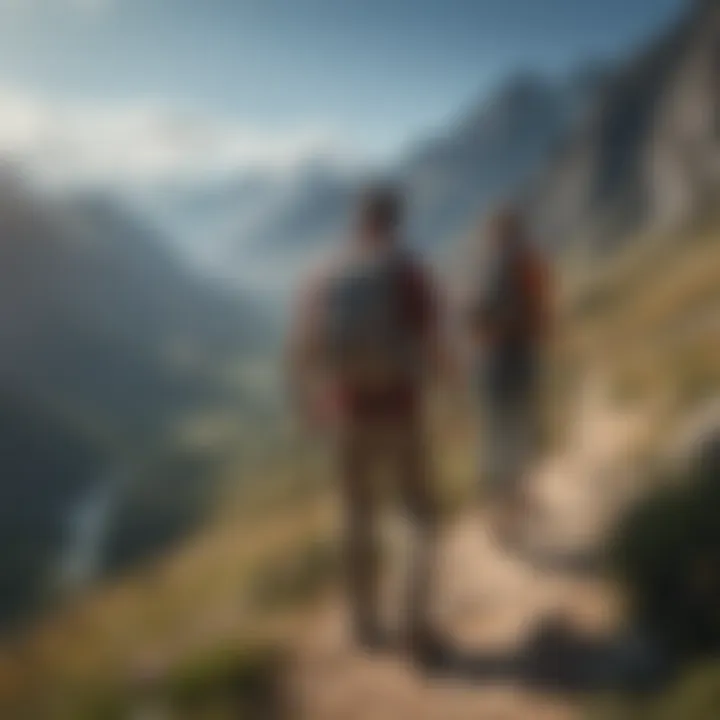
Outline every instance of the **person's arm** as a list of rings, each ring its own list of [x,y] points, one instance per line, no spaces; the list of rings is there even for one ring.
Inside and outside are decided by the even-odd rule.
[[[446,320],[444,316],[444,305],[440,296],[439,287],[429,270],[420,266],[414,266],[410,271],[408,278],[408,292],[410,319],[421,342],[425,362],[432,375],[436,376],[446,374],[452,364],[450,356],[448,340],[445,334]]]
[[[497,322],[493,321],[486,309],[478,305],[470,308],[467,312],[467,321],[471,337],[475,343],[482,344],[497,336],[499,330]]]
[[[538,328],[542,339],[546,339],[553,334],[555,327],[555,305],[553,279],[550,266],[546,259],[539,254],[536,260],[536,294],[538,305]]]
[[[318,376],[322,371],[320,364],[322,324],[322,298],[323,290],[321,282],[314,282],[303,289],[294,302],[286,351],[286,370],[291,406],[303,419],[313,418],[314,410],[315,392]]]
[[[475,289],[471,296],[470,300],[465,306],[463,315],[466,330],[472,342],[478,346],[495,340],[504,330],[502,318],[498,316],[497,309],[492,309],[488,289],[484,286],[481,290]]]
[[[489,284],[491,277],[487,267],[488,261],[486,257],[479,258],[472,255],[467,258],[461,277],[462,283],[458,299],[457,314],[460,332],[465,346],[469,348],[485,343],[497,331],[490,310],[492,293]]]
[[[531,324],[530,331],[536,341],[544,341],[552,331],[552,327],[554,323],[554,308],[552,280],[550,274],[550,269],[546,260],[539,251],[533,251],[528,256],[525,265],[525,274],[524,281],[527,292],[532,304],[530,308],[531,314],[529,320]]]

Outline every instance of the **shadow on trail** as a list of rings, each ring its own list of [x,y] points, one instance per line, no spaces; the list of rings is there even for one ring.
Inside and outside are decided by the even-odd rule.
[[[570,627],[559,616],[551,616],[542,620],[531,630],[527,640],[517,651],[505,653],[451,652],[441,671],[429,674],[443,679],[480,684],[519,683],[528,688],[554,692],[576,693],[604,691],[647,692],[659,689],[671,678],[671,666],[663,654],[634,635],[601,638],[585,636]]]
[[[534,570],[549,575],[561,575],[573,577],[579,579],[596,579],[602,577],[606,570],[606,559],[602,552],[593,549],[581,550],[559,550],[534,547],[515,548],[507,548],[507,553],[528,564]]]

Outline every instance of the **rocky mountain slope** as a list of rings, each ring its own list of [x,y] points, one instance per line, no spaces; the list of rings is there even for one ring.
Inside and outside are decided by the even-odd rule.
[[[411,211],[410,236],[427,250],[441,249],[469,231],[494,201],[517,196],[527,206],[540,238],[557,249],[607,250],[629,237],[673,229],[713,204],[720,184],[720,8],[716,2],[696,0],[676,23],[636,54],[612,65],[592,64],[563,79],[526,74],[510,78],[477,107],[459,115],[459,121],[437,136],[415,144],[399,162],[384,172],[407,192]],[[282,264],[284,256],[300,257],[343,233],[354,192],[363,179],[319,163],[299,172],[255,217],[254,221],[237,227],[234,243]]]
[[[572,132],[561,151],[529,193],[529,206],[544,238],[560,250],[569,246],[591,251],[608,250],[631,236],[666,231],[706,210],[716,201],[720,183],[720,7],[716,2],[695,2],[683,20],[628,63],[599,94],[592,114]]]

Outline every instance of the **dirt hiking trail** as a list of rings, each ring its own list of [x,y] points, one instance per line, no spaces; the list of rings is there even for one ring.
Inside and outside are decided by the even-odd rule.
[[[588,679],[602,675],[603,653],[597,649],[612,643],[619,614],[612,587],[592,568],[592,553],[613,517],[628,499],[631,474],[627,458],[646,427],[642,417],[625,415],[612,407],[603,382],[586,382],[564,452],[545,461],[535,472],[533,486],[543,513],[531,530],[532,554],[510,555],[495,543],[481,512],[468,513],[445,531],[440,548],[440,573],[435,602],[438,621],[457,647],[457,657],[441,676],[426,676],[393,651],[370,656],[354,648],[347,633],[343,603],[337,599],[318,609],[300,638],[289,678],[293,717],[316,720],[571,720],[580,716],[578,691]]]

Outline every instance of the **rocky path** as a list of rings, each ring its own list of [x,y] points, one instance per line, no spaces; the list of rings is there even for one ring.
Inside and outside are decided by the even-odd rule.
[[[299,642],[291,677],[292,716],[317,720],[560,720],[578,718],[580,702],[576,693],[588,679],[602,677],[618,614],[613,588],[591,569],[589,553],[625,498],[630,476],[624,460],[644,429],[640,418],[621,415],[609,406],[601,383],[587,383],[565,451],[537,470],[534,486],[543,511],[528,545],[530,552],[511,556],[496,544],[481,513],[468,515],[448,529],[441,545],[441,575],[436,601],[437,617],[456,645],[453,662],[442,676],[428,678],[392,652],[370,657],[355,649],[347,637],[343,604],[338,600],[318,609]]]

